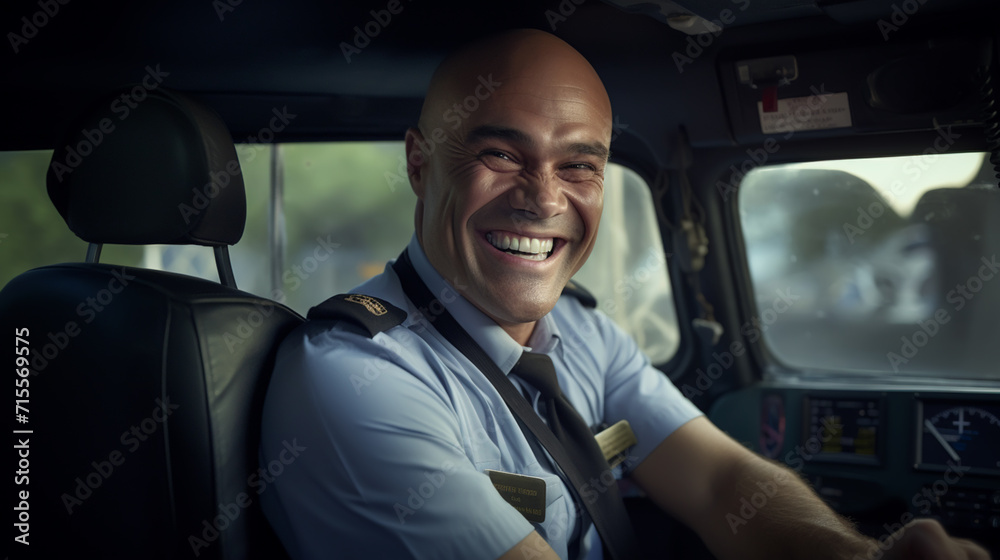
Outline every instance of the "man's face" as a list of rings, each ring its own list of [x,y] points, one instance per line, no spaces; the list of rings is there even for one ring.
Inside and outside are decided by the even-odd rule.
[[[407,138],[408,156],[423,143],[424,153],[431,152],[414,187],[418,195],[417,222],[421,243],[431,263],[463,295],[502,326],[534,322],[551,310],[568,280],[582,266],[593,248],[603,204],[603,181],[611,129],[609,109],[597,97],[575,85],[516,79],[500,80],[500,86],[472,112],[462,108],[441,120],[448,140],[434,144],[435,130],[411,131]]]

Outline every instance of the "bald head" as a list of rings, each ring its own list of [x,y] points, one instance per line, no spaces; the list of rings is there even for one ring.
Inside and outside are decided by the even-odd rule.
[[[498,34],[469,45],[450,55],[438,68],[432,78],[419,120],[419,128],[425,135],[440,127],[446,131],[461,128],[470,115],[496,97],[522,96],[548,98],[581,103],[596,112],[594,116],[606,120],[610,136],[611,118],[611,106],[603,84],[590,63],[568,43],[546,32],[530,29],[519,29]]]
[[[551,34],[534,30],[516,30],[494,36],[464,48],[447,58],[433,76],[417,128],[406,131],[407,172],[417,200],[415,211],[416,236],[432,266],[472,303],[524,345],[537,320],[553,308],[567,282],[586,260],[593,248],[603,206],[603,182],[613,124],[609,98],[593,67],[575,49]]]

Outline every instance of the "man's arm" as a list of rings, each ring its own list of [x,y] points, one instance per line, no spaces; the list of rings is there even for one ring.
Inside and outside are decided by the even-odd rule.
[[[830,509],[794,471],[756,455],[730,438],[703,416],[687,423],[665,439],[633,472],[633,478],[660,507],[695,530],[716,556],[723,559],[800,558],[842,560],[867,559],[877,542],[858,533],[849,522]],[[990,558],[986,552],[970,542],[948,537],[937,521],[919,520],[893,536],[893,542],[882,558],[973,559]],[[757,513],[741,516],[741,507],[745,511],[754,494],[760,494],[752,504]]]
[[[522,560],[526,559],[547,560],[559,560],[559,556],[540,535],[537,531],[533,531],[525,538],[497,559],[498,560]]]

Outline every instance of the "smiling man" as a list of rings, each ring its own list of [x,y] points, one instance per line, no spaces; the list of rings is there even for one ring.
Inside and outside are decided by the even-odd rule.
[[[583,265],[593,246],[603,205],[603,173],[608,160],[612,123],[611,105],[599,78],[587,62],[568,45],[546,34],[527,32],[508,36],[503,44],[485,44],[462,52],[446,61],[435,74],[417,128],[409,131],[406,138],[409,176],[418,200],[416,215],[417,238],[433,268],[454,284],[466,286],[462,295],[501,326],[518,342],[525,344],[537,320],[549,312],[572,275]],[[441,117],[468,95],[488,71],[488,80],[500,83],[489,98],[457,124],[450,123],[447,141],[427,159],[419,147],[426,146],[428,135],[446,127]]]
[[[630,476],[661,508],[693,527],[719,558],[914,558],[978,558],[974,545],[948,538],[935,522],[918,523],[891,542],[885,555],[821,502],[791,471],[755,456],[714,427],[608,318],[563,289],[591,252],[599,225],[612,125],[611,103],[591,64],[564,41],[541,31],[518,30],[487,39],[451,55],[434,74],[418,125],[406,133],[408,175],[417,199],[414,237],[398,260],[349,295],[335,297],[310,311],[311,321],[290,335],[281,349],[264,408],[261,461],[266,466],[293,440],[303,449],[261,495],[265,512],[293,558],[427,558],[444,559],[581,558],[600,549],[592,507],[620,506],[615,477]],[[588,429],[628,419],[637,442],[626,451],[624,465],[604,468],[580,486],[571,473],[577,466],[554,462],[527,425],[544,418],[552,432],[573,432],[564,414],[568,401],[591,449],[597,449]],[[734,527],[730,519],[750,497],[763,490],[769,498],[752,518]],[[559,381],[555,389],[523,366],[541,355]],[[618,548],[632,537],[613,519],[598,523]]]

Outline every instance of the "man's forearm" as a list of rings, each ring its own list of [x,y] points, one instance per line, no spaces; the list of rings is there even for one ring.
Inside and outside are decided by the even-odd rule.
[[[721,481],[712,518],[718,521],[707,524],[712,535],[701,535],[718,557],[728,559],[769,558],[798,558],[844,560],[866,557],[874,541],[858,533],[850,522],[830,509],[795,472],[785,467],[758,457],[748,457],[729,471],[732,475],[726,480]]]

